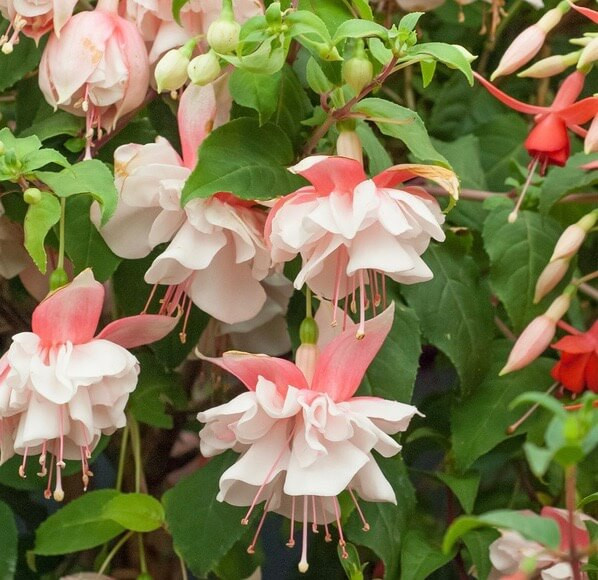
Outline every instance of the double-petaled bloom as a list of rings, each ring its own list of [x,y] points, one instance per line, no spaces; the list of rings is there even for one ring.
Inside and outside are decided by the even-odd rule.
[[[169,242],[168,246],[154,261],[144,277],[147,283],[169,286],[163,301],[163,312],[172,312],[179,307],[188,310],[192,303],[219,320],[230,324],[248,320],[257,315],[266,301],[266,293],[260,283],[270,272],[270,257],[263,238],[265,212],[253,203],[237,199],[228,194],[217,194],[207,199],[193,199],[181,209],[180,204],[182,188],[196,162],[198,146],[214,127],[227,121],[231,102],[225,86],[221,82],[203,87],[189,86],[182,96],[179,111],[179,124],[183,153],[182,160],[166,140],[162,139],[151,145],[125,145],[115,152],[116,183],[121,195],[115,215],[101,232],[111,249],[120,256],[127,258],[145,257],[157,244]]]
[[[307,284],[313,291],[337,304],[344,297],[356,305],[356,294],[359,289],[360,321],[359,333],[363,333],[366,304],[366,284],[370,287],[371,301],[376,307],[384,299],[385,275],[401,283],[411,284],[432,279],[432,272],[420,257],[429,245],[431,238],[441,241],[446,237],[441,227],[444,217],[436,200],[419,186],[399,186],[402,182],[417,177],[427,178],[438,183],[452,195],[457,197],[458,183],[455,173],[442,167],[411,164],[394,166],[371,179],[367,177],[360,162],[346,157],[312,156],[292,167],[291,171],[305,177],[311,184],[279,200],[270,211],[266,226],[266,239],[270,245],[273,263],[289,261],[299,254],[302,258],[302,267],[294,282],[297,289]]]
[[[489,576],[489,580],[496,580],[517,574],[526,559],[536,560],[536,571],[540,573],[541,580],[566,580],[574,577],[570,564],[565,561],[561,561],[555,553],[537,542],[526,539],[517,532],[509,530],[501,530],[501,536],[490,545],[489,552],[490,558],[493,568]],[[571,531],[568,511],[547,506],[541,509],[541,516],[556,522],[559,528],[561,538],[560,551],[569,553],[571,542],[574,542],[578,552],[589,546],[590,542],[589,534],[585,525],[585,521],[596,522],[592,518],[579,512],[574,513],[573,535]],[[582,571],[581,578],[587,580],[587,574]],[[587,561],[587,556],[580,558],[582,562]]]
[[[305,345],[315,356],[298,356],[297,364],[282,359],[232,351],[219,358],[206,359],[234,375],[245,385],[247,391],[225,404],[200,413],[197,418],[206,425],[200,433],[202,454],[211,457],[231,448],[241,456],[221,477],[218,500],[239,506],[250,506],[242,522],[246,523],[258,503],[265,502],[263,514],[249,552],[253,549],[267,512],[275,512],[291,518],[292,524],[289,545],[294,545],[294,521],[303,522],[300,570],[307,571],[307,536],[309,523],[314,531],[322,524],[330,540],[328,524],[336,521],[341,547],[344,553],[344,540],[338,495],[347,489],[363,521],[364,529],[369,529],[357,501],[357,496],[366,501],[396,502],[395,493],[371,454],[374,450],[386,457],[394,456],[402,447],[389,435],[406,430],[412,417],[419,413],[414,406],[375,397],[354,397],[367,368],[379,350],[392,325],[394,310],[393,304],[381,314],[365,323],[367,332],[362,340],[356,339],[354,327],[348,328],[326,345],[319,354],[317,345]]]
[[[135,25],[118,15],[115,0],[100,0],[95,10],[81,12],[72,17],[63,28],[60,35],[52,34],[44,51],[39,70],[39,85],[48,103],[55,108],[59,107],[73,114],[87,118],[88,155],[90,155],[89,142],[95,129],[111,130],[118,119],[140,106],[144,99],[149,86],[149,64],[145,45]]]
[[[18,42],[20,33],[34,39],[37,44],[41,37],[52,30],[58,35],[71,16],[78,0],[0,0],[0,11],[3,17],[9,20],[9,26],[0,40],[3,52],[8,53],[12,52],[14,44]]]
[[[494,96],[512,109],[522,113],[534,115],[534,125],[524,144],[530,156],[539,163],[543,172],[549,164],[563,166],[567,162],[570,152],[569,130],[583,137],[587,136],[587,131],[581,126],[598,115],[598,97],[592,96],[576,101],[584,87],[585,75],[580,71],[575,71],[568,76],[561,85],[550,107],[543,107],[524,103],[505,94],[478,74],[474,73],[479,82]]]
[[[554,379],[558,381],[569,391],[576,394],[589,390],[598,394],[598,322],[597,320],[587,332],[568,335],[562,338],[551,346],[560,352],[560,360],[553,368],[551,372]]]
[[[127,423],[124,411],[129,395],[136,387],[139,370],[138,361],[127,349],[156,341],[168,334],[177,323],[177,318],[154,315],[140,315],[116,320],[96,334],[105,294],[103,286],[95,280],[90,270],[85,270],[70,283],[54,292],[38,305],[32,316],[32,331],[16,334],[9,349],[0,360],[0,439],[4,462],[13,452],[24,456],[20,472],[24,477],[27,457],[39,454],[40,475],[45,476],[49,470],[47,497],[51,495],[52,472],[55,474],[54,498],[59,501],[64,497],[60,476],[66,460],[81,460],[85,487],[90,475],[88,460],[102,434],[110,434]],[[48,464],[47,453],[55,459]]]

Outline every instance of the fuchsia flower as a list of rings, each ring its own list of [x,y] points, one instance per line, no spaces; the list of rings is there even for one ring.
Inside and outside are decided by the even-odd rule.
[[[110,131],[119,118],[141,105],[149,86],[149,65],[145,45],[135,26],[119,16],[116,11],[117,4],[116,0],[99,0],[96,10],[81,12],[72,17],[62,30],[60,38],[55,34],[51,35],[40,62],[39,77],[40,88],[49,104],[79,116],[85,116],[87,120],[88,156],[90,155],[89,147],[94,128],[101,132],[102,128]]]
[[[20,32],[33,39],[38,43],[41,37],[51,30],[54,30],[55,34],[59,35],[62,28],[71,17],[78,0],[0,0],[0,12],[10,23],[8,28],[0,40],[3,52],[8,53],[12,52],[13,45],[17,43]]]
[[[565,388],[573,393],[580,393],[587,389],[598,394],[598,321],[596,321],[588,332],[569,335],[562,338],[551,346],[562,353],[560,359],[551,372],[553,378],[561,383]]]
[[[526,558],[534,558],[542,580],[565,580],[574,577],[569,563],[560,561],[556,555],[540,544],[534,541],[526,539],[517,532],[509,530],[501,530],[501,536],[490,545],[490,558],[493,568],[489,576],[489,580],[496,580],[518,572],[521,565]],[[551,507],[542,507],[541,516],[555,521],[558,525],[561,537],[560,551],[569,552],[572,539],[579,551],[590,545],[590,538],[584,521],[596,522],[591,517],[579,512],[575,514],[573,539],[571,536],[568,511]],[[582,579],[587,580],[587,574],[582,572]],[[581,560],[587,562],[587,556]]]
[[[86,488],[90,474],[88,460],[102,434],[110,434],[126,424],[124,411],[129,395],[136,387],[139,370],[138,360],[126,350],[164,338],[176,325],[178,318],[155,315],[140,315],[117,320],[107,325],[99,334],[95,335],[104,299],[104,287],[93,278],[92,270],[85,270],[70,283],[51,294],[36,307],[32,319],[32,331],[15,335],[9,349],[0,360],[0,415],[2,447],[24,456],[20,472],[23,476],[28,455],[40,455],[41,475],[47,475],[47,453],[53,453],[46,497],[50,497],[52,474],[55,470],[54,498],[59,502],[63,497],[61,472],[66,460],[81,460],[83,469],[83,481]]]
[[[445,221],[437,201],[422,188],[410,186],[395,189],[400,183],[418,176],[435,181],[456,198],[459,184],[454,173],[442,167],[410,164],[394,166],[369,180],[361,164],[357,160],[336,156],[312,156],[291,168],[292,172],[303,176],[312,184],[278,200],[268,216],[265,236],[271,247],[272,258],[275,263],[288,261],[301,254],[304,265],[295,280],[295,288],[301,288],[305,282],[318,294],[334,301],[335,307],[339,300],[351,295],[354,303],[356,288],[360,289],[360,333],[362,333],[367,299],[365,286],[369,283],[373,305],[380,304],[380,293],[384,296],[384,276],[409,284],[431,279],[433,274],[420,257],[433,238],[441,242],[445,237],[441,224]]]
[[[525,142],[525,146],[530,156],[539,163],[543,172],[549,164],[564,166],[569,158],[570,150],[569,129],[585,138],[586,130],[579,126],[593,119],[598,113],[598,98],[594,96],[576,101],[584,86],[585,76],[581,71],[575,71],[564,80],[557,93],[551,106],[543,107],[527,104],[510,97],[495,87],[480,75],[474,72],[477,79],[491,94],[514,110],[524,113],[535,115],[534,125]]]
[[[144,277],[147,283],[169,285],[161,311],[171,313],[179,307],[188,310],[192,303],[219,320],[230,324],[249,320],[259,313],[266,300],[266,294],[260,282],[269,274],[270,258],[263,239],[265,213],[252,203],[239,200],[228,194],[217,194],[208,199],[194,199],[181,208],[180,197],[184,182],[195,165],[198,146],[214,127],[227,121],[231,103],[226,87],[226,79],[204,87],[189,86],[182,96],[179,111],[179,124],[183,153],[182,161],[165,139],[159,139],[156,144],[123,146],[115,152],[116,183],[122,195],[115,216],[100,232],[114,253],[126,258],[144,257],[159,243],[170,242],[165,251],[156,258]]]
[[[356,494],[364,500],[396,502],[394,491],[377,465],[371,450],[389,458],[399,452],[402,447],[388,435],[406,430],[412,417],[419,413],[414,406],[375,397],[354,397],[367,368],[382,345],[392,325],[394,309],[393,304],[381,314],[365,323],[367,332],[362,340],[355,338],[355,327],[348,328],[325,346],[319,356],[301,358],[311,361],[306,365],[272,357],[230,351],[221,358],[205,358],[236,376],[249,389],[228,403],[200,413],[197,418],[206,425],[200,433],[202,454],[212,457],[230,448],[242,455],[222,476],[217,500],[240,506],[250,506],[242,523],[246,524],[256,505],[265,501],[264,512],[249,551],[253,550],[267,512],[275,512],[291,518],[291,534],[288,545],[294,545],[294,521],[304,522],[300,571],[307,571],[307,530],[310,522],[314,533],[323,524],[329,541],[328,523],[336,522],[343,552],[345,546],[338,495],[344,490],[348,490],[363,521],[364,529],[370,529],[358,504]],[[301,345],[313,351],[317,350],[316,345]]]

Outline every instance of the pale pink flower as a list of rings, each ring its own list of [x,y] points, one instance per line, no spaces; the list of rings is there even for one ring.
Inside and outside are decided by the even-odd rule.
[[[584,140],[584,152],[587,154],[598,152],[598,114],[593,119],[588,130]]]
[[[87,119],[88,157],[89,153],[89,142],[95,129],[111,130],[119,118],[141,106],[149,86],[149,66],[147,52],[142,38],[134,25],[117,14],[115,0],[99,0],[96,10],[81,12],[72,17],[64,27],[59,38],[55,33],[51,35],[40,62],[39,75],[40,88],[49,104]]]
[[[27,267],[30,262],[29,256],[23,246],[23,232],[21,227],[11,221],[3,215],[4,210],[0,204],[0,277],[7,279],[12,278],[23,271]]]
[[[501,530],[501,536],[490,545],[489,552],[490,558],[493,568],[489,576],[489,580],[497,580],[511,574],[516,574],[525,558],[534,558],[542,580],[563,580],[573,578],[573,574],[569,563],[560,561],[555,554],[537,542],[525,538],[515,531],[509,530]],[[561,537],[560,550],[564,552],[569,551],[571,539],[568,511],[551,507],[543,507],[540,516],[552,519],[558,524]],[[581,550],[589,545],[589,535],[584,522],[589,521],[596,522],[592,518],[580,512],[575,512],[575,518],[574,535],[573,539],[578,550]],[[587,580],[587,574],[582,572],[582,579]],[[588,557],[584,557],[581,562],[586,562]]]
[[[381,314],[365,323],[367,332],[362,340],[356,339],[354,327],[348,328],[323,348],[320,355],[304,369],[284,359],[231,351],[218,358],[206,359],[236,376],[249,390],[228,403],[200,413],[197,418],[206,425],[199,434],[203,456],[214,456],[230,448],[242,455],[222,476],[217,500],[240,506],[250,506],[242,522],[246,524],[257,503],[265,502],[264,512],[249,551],[252,551],[267,512],[276,512],[291,518],[291,533],[288,545],[293,545],[294,521],[303,522],[303,550],[299,569],[306,572],[307,530],[310,522],[314,531],[322,524],[329,540],[328,523],[336,521],[342,552],[345,544],[337,495],[347,489],[363,521],[364,529],[369,529],[357,501],[357,496],[366,501],[396,502],[395,493],[371,454],[374,449],[386,458],[395,455],[402,447],[389,435],[406,430],[412,417],[419,413],[414,406],[375,397],[354,397],[367,368],[384,342],[393,322],[394,304]],[[306,378],[313,373],[313,380]]]
[[[377,306],[384,294],[384,275],[398,282],[410,284],[432,279],[432,272],[420,257],[427,248],[432,237],[440,242],[446,238],[441,226],[444,217],[436,200],[420,187],[408,186],[396,187],[404,181],[418,176],[434,180],[456,197],[459,184],[454,173],[442,167],[410,164],[394,166],[369,180],[358,161],[344,157],[312,156],[292,167],[291,171],[303,176],[312,184],[280,199],[270,212],[265,231],[274,263],[289,261],[299,254],[302,258],[302,267],[294,282],[297,289],[306,284],[316,293],[338,304],[338,300],[351,295],[354,302],[356,289],[360,289],[361,333],[366,305],[365,285],[369,284],[373,304]]]
[[[3,17],[9,20],[9,25],[0,42],[3,48],[3,52],[8,53],[12,52],[13,45],[17,43],[20,32],[33,39],[38,43],[41,37],[52,29],[58,36],[61,30],[71,16],[78,0],[0,0],[0,11]]]
[[[40,455],[41,475],[47,475],[46,458],[48,451],[56,460],[50,463],[50,474],[46,496],[50,495],[51,477],[54,470],[56,481],[54,496],[56,500],[62,500],[61,472],[65,460],[81,460],[83,469],[83,480],[86,487],[89,476],[88,460],[102,434],[110,434],[126,424],[124,411],[129,395],[136,387],[139,370],[138,361],[127,349],[156,341],[168,334],[177,323],[177,318],[154,315],[140,315],[117,320],[107,325],[99,334],[95,335],[105,294],[103,286],[94,280],[91,270],[85,270],[70,283],[51,294],[37,306],[32,317],[32,331],[15,335],[9,349],[0,360],[0,417],[2,421],[3,439],[8,436],[8,427],[12,427],[10,435],[14,451],[24,457],[20,472],[24,475],[27,456]]]

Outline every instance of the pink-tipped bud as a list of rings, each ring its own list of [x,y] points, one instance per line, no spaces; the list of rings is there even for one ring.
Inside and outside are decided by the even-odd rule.
[[[340,156],[351,158],[363,163],[363,155],[361,142],[356,132],[351,130],[349,131],[341,131],[337,140],[336,146],[337,154]]]
[[[544,314],[535,318],[523,331],[517,340],[510,353],[506,365],[500,372],[500,376],[525,367],[537,358],[547,349],[555,335],[557,323],[568,310],[571,302],[571,295],[567,288],[564,293],[556,298]]]
[[[308,385],[311,385],[313,377],[315,372],[317,360],[319,355],[319,349],[317,344],[301,344],[296,351],[295,362],[296,366],[302,371],[307,381]]]
[[[535,290],[534,303],[540,302],[549,292],[555,288],[565,275],[569,267],[569,258],[561,258],[555,261],[552,261],[547,265],[538,278]]]
[[[563,14],[559,8],[555,8],[550,10],[535,24],[522,31],[514,40],[502,57],[497,68],[491,77],[491,81],[500,76],[513,73],[526,64],[539,52],[545,41],[547,33],[558,24],[561,19]]]
[[[582,50],[577,66],[577,68],[581,70],[589,67],[598,60],[598,37],[592,39],[590,43]]]
[[[562,259],[570,259],[576,254],[586,237],[588,232],[593,228],[598,220],[598,210],[594,210],[581,218],[578,222],[567,227],[557,242],[550,260],[552,262]]]
[[[581,51],[577,51],[564,55],[554,55],[541,60],[531,66],[517,75],[518,77],[525,78],[545,78],[554,76],[563,72],[569,67],[576,64],[581,54]]]
[[[594,118],[587,132],[586,136],[584,140],[584,152],[587,154],[598,152],[598,115],[594,117]]]

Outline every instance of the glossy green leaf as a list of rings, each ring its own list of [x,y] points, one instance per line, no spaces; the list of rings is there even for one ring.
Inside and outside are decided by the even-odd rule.
[[[455,495],[466,513],[472,513],[479,488],[481,477],[479,472],[468,472],[462,475],[452,474],[441,472],[437,472],[436,477],[448,486]]]
[[[13,578],[16,572],[18,540],[17,529],[14,516],[9,506],[3,502],[0,502],[0,578],[3,580],[9,580]]]
[[[479,528],[468,532],[463,535],[462,539],[476,568],[477,576],[478,580],[487,580],[492,568],[492,564],[489,557],[489,545],[493,542],[500,536],[500,533],[493,529]]]
[[[230,77],[229,88],[234,101],[243,106],[251,108],[257,111],[259,115],[259,120],[262,125],[270,119],[276,110],[281,83],[282,75],[280,71],[274,74],[265,74],[255,73],[240,69],[235,69]]]
[[[388,38],[388,30],[384,27],[372,21],[357,19],[352,19],[342,23],[336,31],[332,40],[333,44],[337,44],[342,41],[349,38],[355,39],[357,38],[376,37],[384,40]]]
[[[406,536],[402,547],[401,560],[401,580],[424,580],[429,577],[432,573],[446,564],[454,557],[453,553],[446,554],[441,551],[439,546],[431,544],[428,537],[419,531],[412,530]]]
[[[473,85],[473,77],[471,65],[460,50],[456,46],[444,43],[436,42],[430,42],[428,43],[421,43],[409,48],[405,53],[410,57],[416,57],[424,55],[432,57],[435,60],[443,63],[462,72],[472,87]]]
[[[61,213],[61,208],[60,201],[50,193],[45,192],[37,203],[29,205],[25,219],[24,225],[25,237],[25,247],[38,268],[42,273],[46,273],[47,259],[44,243],[47,235],[52,227],[60,221]]]
[[[127,493],[118,495],[110,500],[104,507],[103,512],[104,517],[112,520],[126,529],[138,532],[150,532],[159,528],[163,525],[165,516],[164,509],[161,503],[156,499],[149,495],[141,493]]]

